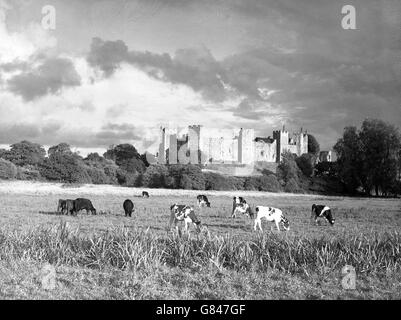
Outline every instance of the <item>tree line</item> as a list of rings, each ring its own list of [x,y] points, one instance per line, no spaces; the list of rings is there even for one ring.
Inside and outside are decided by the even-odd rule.
[[[140,154],[132,144],[122,144],[110,147],[102,156],[96,153],[90,154],[85,158],[72,151],[69,145],[64,143],[49,148],[48,153],[40,144],[24,141],[11,145],[10,150],[0,149],[0,179],[11,179],[49,181],[82,184],[108,184],[135,187],[206,190],[248,190],[278,192],[305,193],[316,192],[320,193],[382,195],[394,195],[401,194],[401,140],[398,128],[381,120],[369,119],[364,121],[360,129],[353,127],[346,127],[342,136],[333,147],[338,159],[333,163],[317,161],[321,149],[315,136],[309,135],[308,153],[298,157],[290,153],[283,154],[283,158],[275,173],[264,169],[259,176],[245,177],[227,176],[212,172],[204,172],[199,165],[169,165],[149,164],[147,154]]]

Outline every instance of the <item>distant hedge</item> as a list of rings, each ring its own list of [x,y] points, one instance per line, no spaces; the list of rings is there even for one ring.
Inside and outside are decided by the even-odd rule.
[[[0,179],[4,179],[9,180],[15,179],[17,177],[18,171],[17,166],[15,165],[11,162],[7,160],[0,158]]]

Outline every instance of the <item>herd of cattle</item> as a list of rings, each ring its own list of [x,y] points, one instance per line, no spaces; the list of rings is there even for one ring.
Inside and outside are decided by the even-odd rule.
[[[280,223],[286,231],[290,230],[290,225],[289,221],[284,215],[282,210],[276,208],[263,206],[256,206],[254,211],[243,197],[234,197],[231,217],[235,218],[237,214],[242,214],[254,220],[254,229],[256,232],[258,228],[262,232],[262,218],[270,222],[274,222],[278,231],[280,231]],[[185,231],[189,234],[189,225],[194,225],[197,232],[201,232],[202,224],[196,213],[193,206],[177,204],[175,203],[170,208],[170,219],[168,227],[170,231],[173,224],[180,233],[178,222],[184,222]],[[88,215],[90,213],[96,216],[97,212],[92,203],[89,199],[80,198],[73,200],[66,200],[60,199],[58,203],[57,212],[63,214],[76,216],[80,212],[85,209]],[[330,208],[325,205],[319,205],[313,204],[311,218],[317,224],[319,218],[323,218],[327,220],[329,224],[334,225],[334,219]],[[123,202],[123,207],[126,217],[131,217],[135,209],[134,203],[128,199]],[[211,207],[211,204],[206,195],[197,195],[197,202],[199,207]],[[149,193],[145,191],[141,194],[143,198],[150,198]]]

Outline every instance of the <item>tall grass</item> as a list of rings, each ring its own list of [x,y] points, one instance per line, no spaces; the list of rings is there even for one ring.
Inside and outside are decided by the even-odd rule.
[[[229,269],[238,271],[247,270],[262,272],[273,269],[287,273],[304,275],[319,274],[340,270],[346,264],[354,266],[359,273],[382,275],[401,271],[401,237],[399,233],[374,234],[355,236],[346,236],[329,240],[325,238],[318,239],[292,238],[279,234],[252,235],[249,240],[233,236],[215,237],[182,238],[172,235],[164,237],[145,231],[120,228],[99,235],[83,236],[76,230],[71,229],[64,223],[52,228],[43,228],[27,231],[10,232],[0,229],[0,259],[11,261],[17,259],[27,261],[31,260],[59,265],[78,266],[98,269],[111,268],[136,270],[143,269],[151,271],[153,267],[163,265],[190,269],[214,266],[220,270]]]

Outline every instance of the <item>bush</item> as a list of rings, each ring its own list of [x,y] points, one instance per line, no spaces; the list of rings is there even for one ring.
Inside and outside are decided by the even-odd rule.
[[[288,153],[284,154],[283,155],[283,159],[281,163],[279,164],[278,169],[278,177],[286,183],[293,179],[298,185],[299,181],[299,180],[302,175],[302,173],[295,160],[295,157]]]
[[[232,177],[227,177],[216,173],[210,172],[206,172],[208,173],[204,173],[205,181],[205,189],[208,190],[224,191],[237,190],[236,188],[238,183],[238,180]]]
[[[146,172],[143,175],[143,185],[144,187],[153,188],[162,188],[166,187],[169,174],[167,167],[163,165],[151,165],[151,166],[147,168]]]
[[[303,193],[303,191],[296,180],[292,178],[286,183],[284,191],[288,193]]]
[[[43,179],[39,171],[39,170],[32,166],[27,166],[25,167],[17,167],[17,177],[15,177],[19,180],[38,181],[42,180]]]
[[[102,169],[88,167],[87,172],[93,184],[110,184],[110,180],[107,176]]]
[[[261,186],[260,187],[260,191],[275,192],[281,192],[282,190],[281,186],[278,180],[276,175],[272,174],[269,175],[260,177],[260,182]]]
[[[15,179],[17,176],[18,171],[16,166],[11,162],[4,159],[0,158],[0,179],[4,179],[9,180]]]
[[[281,186],[275,174],[271,174],[267,176],[266,175],[254,177],[249,177],[245,179],[245,181],[244,186],[245,190],[254,191],[275,192],[280,192],[281,190]]]
[[[92,182],[84,164],[82,160],[73,155],[55,154],[50,159],[46,159],[43,164],[40,165],[39,169],[42,176],[49,180],[56,181],[60,181],[68,183],[84,183],[84,184]]]
[[[295,160],[298,167],[301,171],[306,177],[311,177],[313,173],[314,169],[313,163],[314,157],[310,154],[303,154]]]

